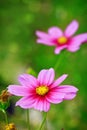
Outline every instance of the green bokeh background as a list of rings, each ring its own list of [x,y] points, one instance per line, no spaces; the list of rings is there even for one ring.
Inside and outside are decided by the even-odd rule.
[[[75,19],[79,21],[79,28],[76,34],[87,32],[87,0],[60,0],[62,1],[54,0],[0,0],[0,91],[6,88],[10,84],[18,84],[17,79],[18,75],[27,71],[27,69],[30,73],[30,69],[34,69],[36,76],[41,69],[46,68],[54,67],[56,63],[62,55],[62,59],[56,71],[56,76],[59,76],[65,73],[69,74],[69,76],[64,83],[69,84],[75,85],[79,90],[77,97],[71,101],[64,101],[63,103],[56,105],[52,105],[50,110],[48,114],[48,130],[60,130],[64,127],[64,130],[87,130],[87,94],[87,57],[87,44],[83,44],[80,49],[80,50],[74,53],[71,53],[67,51],[62,51],[60,55],[54,55],[54,47],[51,47],[39,44],[36,44],[36,40],[35,31],[38,30],[47,31],[48,28],[52,26],[58,26],[64,30],[71,21]],[[20,130],[27,130],[26,125],[26,119],[25,121],[26,112],[20,108],[16,107],[14,114],[8,116],[10,121],[14,122],[19,129]],[[31,124],[32,130],[36,129],[39,124],[32,121],[32,111],[31,109]],[[4,121],[3,113],[0,113],[0,119],[1,125]],[[13,97],[12,101],[16,103],[16,98]],[[37,119],[40,113],[38,113],[35,118]]]

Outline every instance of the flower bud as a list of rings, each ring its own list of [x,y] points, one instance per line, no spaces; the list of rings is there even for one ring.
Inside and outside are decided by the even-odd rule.
[[[0,102],[7,102],[9,97],[12,95],[6,90],[3,90],[0,96]]]

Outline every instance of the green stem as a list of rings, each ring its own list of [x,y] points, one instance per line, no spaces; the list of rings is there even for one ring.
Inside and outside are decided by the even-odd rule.
[[[57,61],[54,67],[54,68],[56,71],[59,66],[61,62],[62,58],[62,56],[59,56]]]
[[[8,120],[6,111],[3,110],[3,112],[5,116],[6,125],[7,123],[8,125]]]
[[[29,114],[29,109],[27,109],[27,120],[28,126],[28,130],[30,130],[30,125]]]
[[[47,130],[47,117],[46,119],[44,127],[44,130]]]
[[[44,116],[43,120],[38,130],[41,130],[46,120],[47,115],[47,111]]]

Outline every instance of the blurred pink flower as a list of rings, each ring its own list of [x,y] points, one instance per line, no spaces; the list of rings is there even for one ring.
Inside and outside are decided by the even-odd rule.
[[[37,80],[34,76],[27,74],[20,75],[18,79],[21,85],[12,85],[8,86],[8,92],[9,92],[14,95],[19,96],[23,96],[18,102],[17,100],[16,106],[19,106],[25,109],[32,108],[36,109],[40,111],[44,111],[47,112],[50,108],[50,103],[57,104],[63,101],[64,100],[70,100],[74,98],[75,97],[78,90],[78,89],[73,86],[69,85],[58,85],[60,84],[66,79],[67,75],[65,74],[60,77],[56,80],[54,81],[55,74],[54,69],[51,68],[47,70],[45,69],[41,70],[37,78]]]
[[[75,20],[73,20],[67,27],[64,32],[59,28],[57,27],[52,27],[48,29],[48,34],[44,32],[40,31],[36,31],[36,35],[38,36],[37,43],[44,44],[49,46],[53,46],[57,47],[55,49],[55,53],[58,54],[62,51],[60,50],[66,49],[71,52],[74,52],[80,49],[80,45],[84,42],[87,42],[87,33],[80,34],[76,36],[72,37],[73,34],[77,31],[78,27],[79,26],[77,21]]]

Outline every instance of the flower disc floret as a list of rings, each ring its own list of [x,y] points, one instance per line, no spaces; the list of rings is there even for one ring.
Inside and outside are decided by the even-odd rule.
[[[68,39],[66,37],[62,36],[63,37],[59,37],[57,40],[57,42],[61,45],[63,45],[67,43]]]
[[[36,93],[39,95],[44,96],[49,90],[50,89],[46,86],[40,86],[36,88]]]

